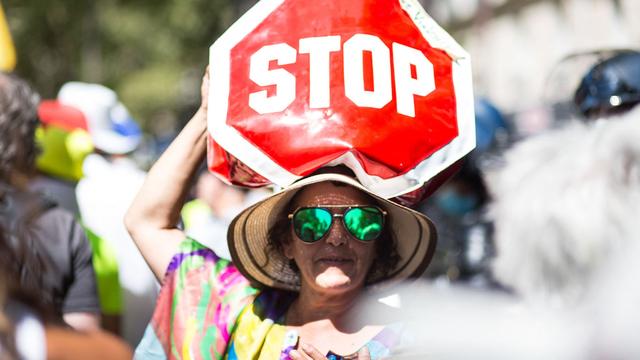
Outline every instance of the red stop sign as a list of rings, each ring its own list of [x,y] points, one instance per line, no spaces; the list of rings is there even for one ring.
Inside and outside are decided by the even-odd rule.
[[[381,195],[389,197],[413,190],[470,151],[474,145],[473,108],[469,56],[424,11],[416,1],[337,0],[329,2],[294,0],[262,0],[211,46],[212,81],[210,94],[209,127],[212,138],[228,153],[271,182],[285,186],[325,165],[346,164],[354,170],[362,183]]]

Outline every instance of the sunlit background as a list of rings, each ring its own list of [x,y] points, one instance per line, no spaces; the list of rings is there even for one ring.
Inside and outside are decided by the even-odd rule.
[[[150,136],[161,139],[168,136],[186,120],[198,100],[198,86],[202,70],[207,61],[208,46],[239,16],[255,2],[251,0],[105,0],[101,1],[43,0],[2,0],[18,53],[17,72],[31,81],[45,98],[52,98],[64,82],[71,80],[98,82],[114,88]],[[426,10],[472,54],[476,94],[485,96],[513,120],[522,133],[534,132],[549,121],[547,104],[558,101],[575,87],[583,68],[569,67],[575,74],[556,74],[560,83],[549,80],[550,75],[565,56],[579,52],[606,48],[637,47],[640,43],[639,0],[421,0]]]
[[[402,304],[409,317],[434,319],[425,327],[421,322],[415,330],[423,344],[430,343],[428,354],[452,353],[469,358],[454,351],[473,351],[486,354],[529,354],[532,342],[539,350],[560,355],[561,359],[584,358],[585,344],[596,338],[600,340],[590,347],[633,354],[610,358],[636,358],[640,351],[636,339],[629,339],[640,317],[630,310],[640,301],[640,291],[634,280],[640,269],[633,260],[640,247],[613,260],[600,279],[590,280],[597,291],[589,296],[589,305],[558,317],[555,312],[529,312],[502,296],[513,290],[494,281],[489,266],[495,255],[493,225],[486,209],[491,197],[483,183],[496,168],[491,166],[505,149],[517,141],[556,126],[564,118],[574,116],[573,94],[580,80],[601,53],[614,49],[640,49],[640,0],[420,0],[426,11],[471,54],[475,94],[485,102],[476,102],[477,147],[459,173],[418,209],[431,217],[438,228],[439,238],[435,256],[424,277],[434,280],[423,288],[400,289],[400,294],[411,301]],[[17,50],[16,73],[30,82],[44,99],[55,98],[61,85],[71,80],[100,83],[113,89],[144,130],[145,140],[133,159],[146,170],[200,105],[199,88],[210,45],[256,0],[0,0]],[[466,209],[445,206],[456,191],[475,199]],[[479,296],[447,287],[457,283],[470,284],[475,288],[501,291]],[[576,172],[575,163],[567,162],[546,170],[553,178]],[[214,195],[223,185],[205,172],[202,188],[204,194]],[[564,212],[576,215],[578,227],[587,222],[583,207]],[[227,195],[245,206],[253,194]],[[602,145],[603,151],[624,151],[610,145],[618,140]],[[516,314],[523,314],[513,332],[513,308]],[[591,173],[607,178],[602,165]],[[421,359],[424,349],[406,349],[408,356],[417,350]],[[209,199],[213,203],[223,203],[216,194]],[[217,230],[226,231],[225,223],[219,221]],[[589,158],[586,150],[574,158]],[[586,326],[574,319],[590,319]],[[597,239],[616,239],[625,237],[603,236]],[[608,213],[597,207],[592,214]],[[522,223],[531,223],[531,217],[523,217]],[[523,164],[534,155],[518,159]],[[513,192],[520,197],[521,184]],[[630,132],[632,145],[638,137]],[[494,329],[500,336],[490,337]],[[565,342],[557,341],[561,332]],[[525,358],[517,356],[487,358]],[[624,214],[638,214],[635,209]],[[505,214],[514,208],[506,206]]]

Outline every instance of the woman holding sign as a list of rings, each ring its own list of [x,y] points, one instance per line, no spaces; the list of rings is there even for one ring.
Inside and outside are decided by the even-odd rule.
[[[423,198],[425,186],[437,187],[436,177],[473,149],[475,140],[470,60],[468,54],[425,13],[417,0],[378,1],[364,0],[313,2],[298,0],[262,0],[211,45],[210,57],[215,63],[210,102],[208,76],[203,80],[201,108],[151,170],[125,221],[134,240],[163,287],[149,328],[137,351],[137,358],[232,359],[377,359],[388,356],[406,338],[395,314],[389,322],[377,319],[393,310],[370,294],[386,284],[421,275],[433,256],[436,238],[432,222],[423,215],[386,199],[402,196],[409,200]],[[271,182],[280,185],[284,190],[242,211],[227,230],[232,262],[225,261],[175,227],[189,183],[206,152],[206,145],[210,145],[210,169],[233,183],[260,185]],[[321,167],[347,163],[360,180],[335,169]],[[373,311],[363,315],[361,310],[372,307]]]
[[[201,108],[149,172],[146,182],[129,210],[125,220],[133,239],[162,285],[154,316],[145,336],[136,353],[138,358],[259,359],[375,359],[389,355],[391,349],[400,343],[401,326],[396,323],[371,323],[357,315],[365,294],[373,285],[419,276],[429,263],[435,247],[435,232],[431,223],[424,215],[372,194],[350,176],[328,172],[306,177],[284,190],[248,208],[236,217],[228,231],[228,240],[233,262],[225,261],[175,227],[190,181],[206,152],[208,81],[208,73],[203,80]]]

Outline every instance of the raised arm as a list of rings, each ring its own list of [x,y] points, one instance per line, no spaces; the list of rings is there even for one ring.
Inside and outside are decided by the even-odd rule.
[[[184,239],[185,235],[176,225],[179,219],[179,214],[193,177],[206,152],[206,134],[209,76],[207,68],[202,84],[201,90],[202,100],[200,108],[150,170],[142,187],[125,216],[125,225],[138,248],[158,280],[162,282],[164,274],[180,242]]]

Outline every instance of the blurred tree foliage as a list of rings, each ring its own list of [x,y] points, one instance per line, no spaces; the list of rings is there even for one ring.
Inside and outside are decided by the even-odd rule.
[[[231,0],[2,0],[18,53],[17,72],[32,83],[45,98],[54,98],[61,84],[72,80],[101,83],[114,89],[146,131],[157,134],[168,131],[178,122],[182,122],[199,102],[199,83],[208,59],[208,47],[234,20],[240,10]]]

